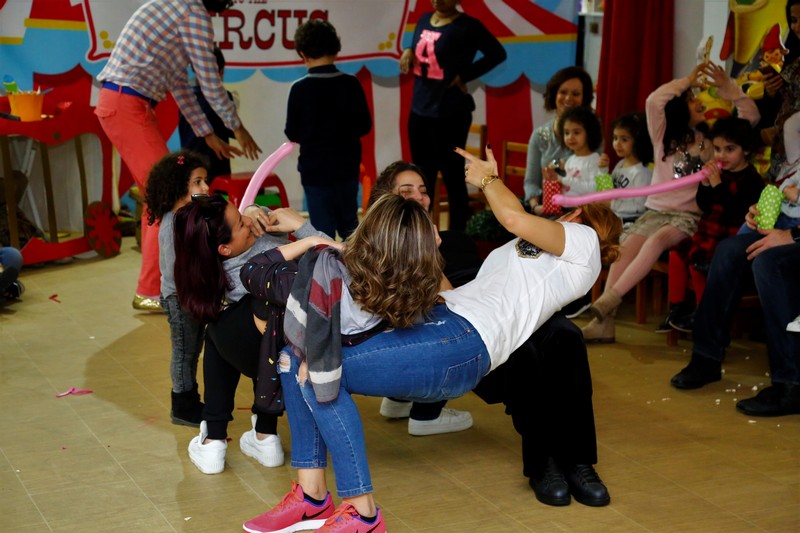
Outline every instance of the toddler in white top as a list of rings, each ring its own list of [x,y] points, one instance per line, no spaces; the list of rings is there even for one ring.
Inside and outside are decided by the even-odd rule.
[[[598,118],[590,108],[576,107],[565,110],[559,120],[558,131],[562,133],[561,141],[564,146],[574,153],[563,163],[564,175],[559,176],[553,167],[548,167],[543,170],[544,179],[561,182],[564,187],[564,194],[570,196],[586,194],[597,191],[595,177],[601,173],[600,156],[597,152],[602,143],[602,128]],[[606,172],[608,164],[606,161]]]
[[[653,161],[653,147],[647,129],[645,113],[630,113],[617,118],[612,124],[613,139],[612,146],[617,156],[621,159],[614,168],[612,175],[614,188],[632,188],[650,185],[653,171],[647,166]],[[633,222],[644,213],[646,196],[639,197],[614,199],[611,203],[612,210],[626,223]],[[608,166],[608,158],[604,154],[601,158],[601,166]]]

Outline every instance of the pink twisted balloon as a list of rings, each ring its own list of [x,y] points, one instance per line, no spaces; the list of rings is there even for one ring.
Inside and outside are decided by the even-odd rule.
[[[256,196],[264,181],[272,172],[279,162],[293,150],[295,143],[291,142],[285,142],[264,160],[253,175],[242,198],[239,209],[243,213],[245,208],[253,204]]]
[[[647,196],[677,189],[699,183],[706,178],[708,172],[705,168],[693,174],[680,178],[673,179],[662,183],[639,187],[627,188],[619,188],[581,195],[571,196],[560,194],[553,196],[553,203],[566,207],[574,207],[586,204],[606,201],[615,199]]]

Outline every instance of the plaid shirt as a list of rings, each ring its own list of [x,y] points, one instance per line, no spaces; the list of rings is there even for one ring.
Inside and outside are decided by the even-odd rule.
[[[182,113],[198,137],[209,135],[213,130],[201,109],[188,82],[188,65],[192,65],[203,93],[212,107],[231,130],[236,130],[241,124],[234,105],[228,97],[220,77],[213,51],[213,28],[211,19],[200,0],[152,0],[137,10],[127,22],[114,47],[111,57],[96,79],[129,87],[158,102],[165,98],[168,91],[172,93]]]

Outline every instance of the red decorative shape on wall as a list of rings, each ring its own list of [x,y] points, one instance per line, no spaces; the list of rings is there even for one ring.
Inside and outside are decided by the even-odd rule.
[[[531,92],[529,80],[523,75],[514,82],[504,87],[486,87],[486,108],[488,135],[488,143],[492,145],[494,154],[498,161],[498,167],[502,169],[506,162],[502,160],[502,141],[511,141],[527,143],[533,130],[531,102],[530,96]],[[517,196],[523,196],[524,192],[521,178],[515,178],[515,181],[509,181],[508,186]],[[524,161],[515,161],[512,163],[524,165]]]
[[[30,18],[35,19],[55,20],[75,22],[80,22],[84,21],[84,16],[82,3],[71,5],[70,0],[34,0],[31,7]],[[4,0],[0,2],[1,7]]]

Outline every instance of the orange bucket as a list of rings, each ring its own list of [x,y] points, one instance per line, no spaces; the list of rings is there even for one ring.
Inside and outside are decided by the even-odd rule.
[[[20,93],[16,94],[9,94],[8,97],[12,114],[18,116],[20,120],[25,122],[34,121],[42,120],[42,111],[44,98],[44,94],[28,93]]]

